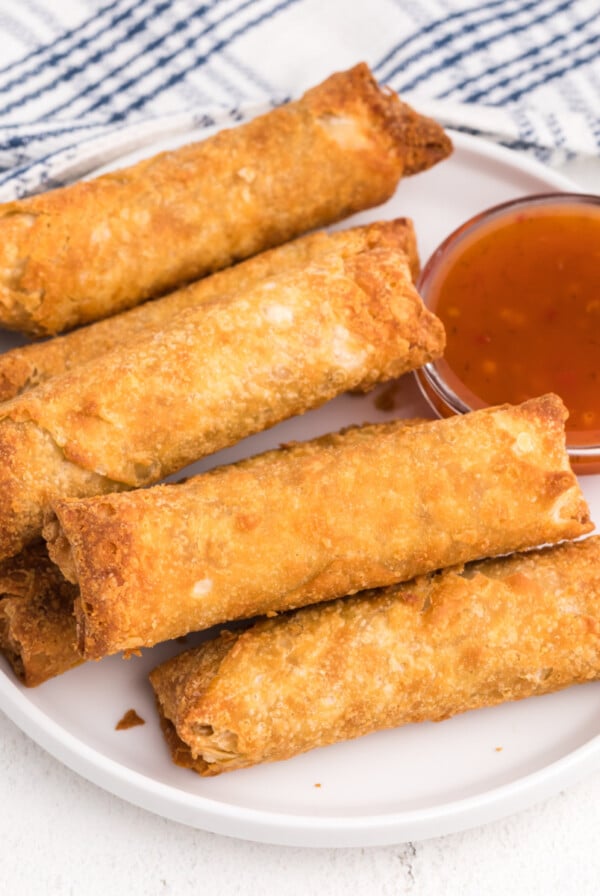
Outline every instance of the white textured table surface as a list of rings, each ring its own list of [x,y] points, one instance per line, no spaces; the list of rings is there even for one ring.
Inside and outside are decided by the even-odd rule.
[[[49,756],[0,712],[0,892],[37,896],[116,894],[153,896],[202,892],[216,894],[272,894],[343,893],[484,896],[573,894],[591,896],[600,892],[600,771],[546,802],[500,822],[444,838],[389,847],[361,849],[294,849],[242,842],[194,830],[138,809],[88,783]],[[565,167],[563,171],[591,192],[600,192],[600,159]]]

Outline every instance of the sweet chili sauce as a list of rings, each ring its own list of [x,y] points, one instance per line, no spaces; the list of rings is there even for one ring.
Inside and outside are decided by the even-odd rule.
[[[470,222],[442,246],[424,271],[422,289],[427,305],[444,321],[448,343],[443,361],[436,365],[449,387],[471,407],[507,402],[514,403],[551,391],[560,395],[569,409],[568,432],[571,445],[600,445],[600,197],[579,197],[566,195],[562,197],[536,197],[530,203],[502,206]]]

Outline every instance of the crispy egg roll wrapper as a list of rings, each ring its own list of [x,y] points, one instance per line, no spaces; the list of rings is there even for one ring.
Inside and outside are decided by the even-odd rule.
[[[75,598],[79,595],[78,588],[66,580],[58,568],[49,558],[46,544],[42,540],[31,544],[15,557],[0,562],[0,650],[6,657],[18,677],[29,687],[33,687],[82,663],[83,659],[77,648],[76,622],[73,610]],[[423,420],[406,420],[405,425],[414,425]]]
[[[166,736],[175,762],[207,775],[286,758],[311,749],[383,729],[426,720],[439,721],[465,711],[550,692],[600,677],[600,537],[593,537],[585,541],[479,563],[355,597],[339,600],[261,622],[241,633],[228,633],[166,662],[151,673]]]
[[[233,129],[223,131],[203,141],[154,156],[135,165],[94,179],[0,206],[0,325],[34,334],[50,334],[114,314],[296,236],[388,200],[402,176],[426,169],[452,152],[451,142],[439,125],[413,111],[391,91],[379,89],[366,64],[332,76],[299,99]]]
[[[580,535],[590,530],[588,510],[564,448],[565,407],[557,396],[549,395],[515,407],[503,406],[449,419],[406,426],[403,422],[367,426],[286,447],[190,479],[186,483],[85,500],[57,502],[57,521],[49,521],[45,531],[51,556],[68,580],[79,583],[80,597],[75,604],[80,651],[89,659],[171,638],[229,620],[280,611],[407,579],[445,566]]]
[[[35,686],[80,664],[82,659],[76,648],[76,632],[73,603],[78,592],[76,587],[66,581],[58,569],[50,560],[44,542],[31,545],[16,557],[0,562],[0,651],[5,655],[18,677],[28,686]]]
[[[418,278],[419,260],[414,229],[411,221],[404,217],[395,220],[375,223],[329,234],[322,232],[308,235],[255,256],[230,268],[225,269],[166,296],[52,339],[16,348],[0,355],[0,401],[9,400],[27,389],[92,360],[150,329],[168,328],[179,312],[228,293],[249,289],[261,280],[304,265],[329,252],[335,251],[342,255],[379,247],[391,247],[406,252],[413,282]]]
[[[58,497],[79,497],[152,484],[198,459],[287,418],[320,405],[347,389],[368,389],[379,381],[394,378],[440,354],[444,344],[443,325],[423,304],[413,286],[404,253],[390,248],[378,248],[343,257],[331,253],[279,277],[262,280],[249,290],[182,311],[167,329],[143,334],[97,359],[32,389],[0,406],[0,557],[12,555],[41,533],[44,512]]]

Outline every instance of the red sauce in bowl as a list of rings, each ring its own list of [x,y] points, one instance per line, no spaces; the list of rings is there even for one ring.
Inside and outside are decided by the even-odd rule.
[[[441,318],[446,328],[447,344],[444,358],[434,364],[437,379],[466,407],[449,407],[450,412],[506,402],[515,403],[551,391],[560,395],[569,409],[568,442],[570,446],[598,446],[600,459],[600,197],[558,194],[550,196],[532,197],[499,206],[472,219],[452,234],[429,260],[420,279],[420,290],[428,307]],[[446,413],[437,395],[436,410]]]

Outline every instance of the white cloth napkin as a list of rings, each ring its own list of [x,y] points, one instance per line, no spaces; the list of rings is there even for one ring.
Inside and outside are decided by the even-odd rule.
[[[598,0],[327,0],[117,0],[62,0],[50,8],[41,0],[0,0],[0,200],[60,185],[138,146],[206,124],[226,124],[298,94],[330,73],[365,59],[381,81],[389,84],[421,112],[435,116],[442,124],[531,153],[552,165],[573,157],[600,157],[600,5]]]

